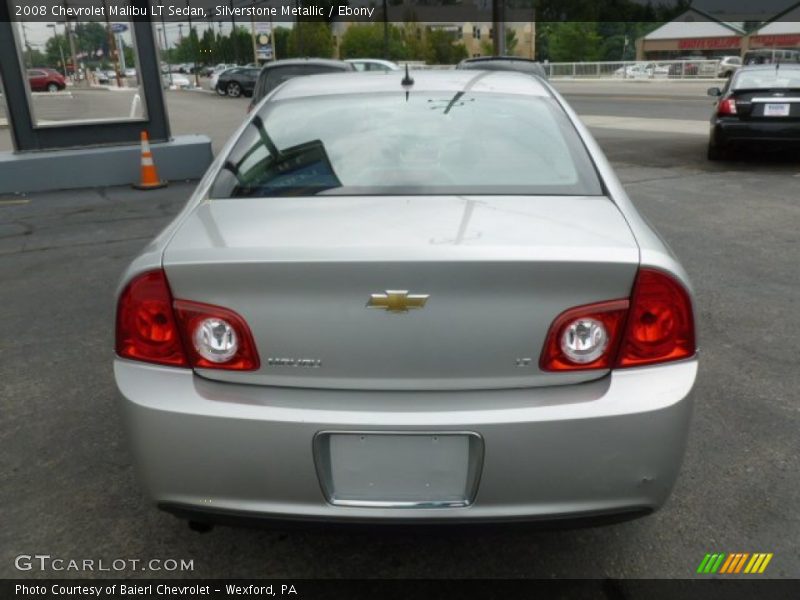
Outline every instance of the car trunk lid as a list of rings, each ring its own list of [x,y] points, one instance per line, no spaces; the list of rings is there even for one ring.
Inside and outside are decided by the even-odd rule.
[[[743,120],[764,121],[800,121],[800,90],[792,89],[766,89],[764,90],[744,90],[735,92],[734,97],[737,115]]]
[[[228,199],[203,202],[186,218],[164,252],[164,265],[174,297],[223,306],[239,313],[251,327],[262,365],[257,372],[198,370],[199,375],[219,380],[268,385],[361,389],[486,389],[575,383],[602,376],[605,372],[542,373],[537,365],[548,328],[557,315],[570,307],[629,296],[639,261],[638,245],[618,208],[606,197],[318,197],[306,198]],[[410,298],[397,300],[397,291],[426,298],[423,307],[401,311],[387,310]]]

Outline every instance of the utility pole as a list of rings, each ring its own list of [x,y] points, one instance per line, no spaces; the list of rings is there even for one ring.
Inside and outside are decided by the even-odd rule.
[[[112,57],[116,76],[117,87],[121,87],[121,80],[119,72],[119,66],[115,57],[115,49],[114,35],[112,31],[108,12],[105,0],[103,0],[103,12],[105,16],[106,26],[107,41],[109,53]],[[64,3],[66,7],[66,1]]]
[[[72,35],[72,31],[69,19],[65,17],[64,23],[70,51],[73,68],[73,82],[77,83],[78,79],[77,60],[74,40]],[[66,0],[64,0],[63,4],[66,13],[67,4]]]
[[[505,0],[492,0],[493,26],[493,40],[494,54],[497,56],[503,56],[506,52],[505,29]]]
[[[251,38],[254,64],[258,67],[258,60],[257,47],[256,36],[255,19],[253,14],[251,13],[250,26],[251,24]],[[255,4],[253,1],[253,7]]]
[[[301,20],[299,15],[296,22],[297,49],[298,57],[302,57],[304,53],[303,50],[303,44],[301,26]],[[295,0],[295,6],[297,10],[297,14],[300,15],[300,10],[301,4],[300,0]]]
[[[27,39],[26,26],[24,22],[21,22],[21,27],[23,38],[25,50],[24,57],[25,55],[25,64],[27,68],[32,68],[31,59],[31,48]]]
[[[189,35],[190,45],[192,52],[194,63],[195,86],[200,88],[199,75],[199,69],[197,52],[198,48],[194,46],[194,41],[192,38],[192,33],[193,31],[191,17],[187,15],[189,30]],[[186,0],[187,11],[190,15],[191,11],[190,1]]]
[[[173,80],[171,67],[170,60],[170,54],[165,21],[163,13],[163,0],[159,0],[159,6],[161,6],[161,21],[162,25],[161,29],[163,33],[164,43],[164,49],[167,66],[169,81],[171,87],[173,84]],[[159,63],[159,74],[161,67]]]
[[[238,65],[239,61],[238,51],[236,39],[236,29],[235,18],[233,10],[233,0],[229,0],[229,6],[231,10],[231,32],[230,37],[233,51],[234,63]]]
[[[270,28],[270,43],[272,51],[272,62],[278,60],[275,33],[275,27],[274,27],[272,14],[271,12],[269,16]]]
[[[383,0],[383,34],[384,40],[383,57],[385,60],[389,60],[389,44],[388,21],[388,4],[387,0]]]
[[[46,26],[53,29],[54,39],[58,44],[61,61],[62,71],[65,78],[68,77],[63,47],[61,39],[58,34],[57,30],[57,26],[54,22],[54,24],[47,24]]]
[[[116,37],[117,47],[121,72],[122,70],[123,74],[127,67],[125,59],[125,48],[122,33],[118,33]]]

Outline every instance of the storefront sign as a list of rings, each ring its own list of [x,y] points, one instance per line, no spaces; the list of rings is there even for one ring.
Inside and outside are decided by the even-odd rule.
[[[796,34],[766,35],[755,35],[750,38],[750,48],[763,47],[774,47],[783,48],[800,46],[800,33]]]
[[[683,50],[708,50],[715,49],[738,48],[741,46],[741,38],[737,36],[729,37],[703,38],[684,39],[678,40],[678,49]]]

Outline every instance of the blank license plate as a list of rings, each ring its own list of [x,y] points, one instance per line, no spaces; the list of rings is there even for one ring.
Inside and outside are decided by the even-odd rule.
[[[766,103],[764,109],[764,115],[767,117],[780,117],[789,116],[790,112],[790,104],[786,103]]]
[[[482,440],[477,434],[465,433],[391,433],[343,432],[320,434],[315,441],[317,466],[322,484],[331,503],[340,505],[382,507],[443,507],[466,506],[472,502],[482,461]]]

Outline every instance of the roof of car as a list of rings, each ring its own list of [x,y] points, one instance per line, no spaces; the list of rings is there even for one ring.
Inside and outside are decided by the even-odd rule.
[[[394,65],[395,63],[391,61],[383,59],[367,58],[347,58],[344,62],[352,63],[353,62],[367,62],[381,64],[390,64]]]
[[[753,64],[745,65],[738,69],[737,73],[761,70],[775,70],[776,68],[780,70],[785,70],[787,69],[796,70],[800,69],[800,63],[788,62],[775,62],[777,63]]]
[[[405,70],[382,73],[363,73],[359,72],[335,74],[311,75],[290,79],[277,90],[273,100],[282,100],[292,98],[326,95],[374,93],[397,91],[401,92],[405,91],[454,93],[467,91],[517,94],[543,97],[551,95],[548,88],[539,80],[526,74],[512,71],[444,70],[432,70],[410,71],[410,75],[414,81],[413,85],[404,87],[401,83],[405,75]]]
[[[522,57],[512,56],[508,56],[504,55],[502,56],[490,56],[474,57],[465,59],[460,62],[465,63],[488,62],[493,61],[513,61],[534,63],[538,63],[538,61]]]
[[[268,63],[264,65],[263,70],[285,66],[304,65],[312,64],[320,66],[339,67],[344,69],[348,69],[352,68],[349,64],[343,61],[333,59],[313,58],[294,58],[290,59],[283,59]]]

